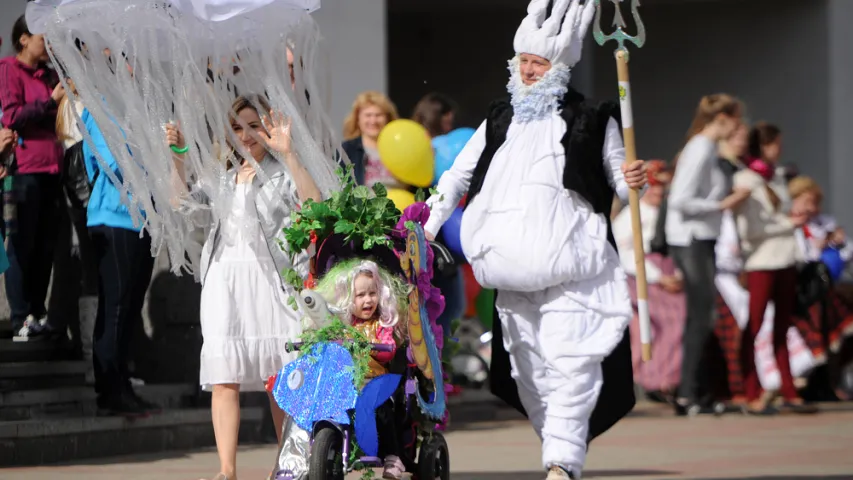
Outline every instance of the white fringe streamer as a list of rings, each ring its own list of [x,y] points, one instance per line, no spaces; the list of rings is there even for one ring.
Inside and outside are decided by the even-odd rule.
[[[273,109],[294,120],[291,128],[294,150],[325,196],[338,187],[335,158],[345,158],[321,101],[320,83],[327,77],[318,56],[319,30],[307,10],[319,8],[319,0],[252,0],[253,9],[246,8],[247,1],[219,0],[41,0],[28,6],[28,21],[33,32],[44,30],[53,62],[74,82],[80,100],[95,118],[121,170],[122,183],[113,172],[104,171],[129,203],[135,220],[152,236],[152,256],[167,248],[173,273],[184,269],[197,275],[201,247],[188,211],[209,209],[215,221],[227,219],[234,187],[226,182],[226,161],[234,155],[225,146],[239,143],[231,130],[230,107],[238,93],[265,95]],[[206,195],[189,197],[180,211],[171,207],[176,194],[171,180],[174,167],[162,127],[169,121],[178,122],[191,148],[185,158],[186,176]],[[291,86],[286,47],[294,53],[295,89]],[[281,198],[266,198],[267,208],[281,208]],[[92,140],[80,125],[86,142]],[[221,8],[230,2],[236,9]],[[262,171],[257,172],[261,180],[267,180]],[[209,202],[197,200],[206,196]]]

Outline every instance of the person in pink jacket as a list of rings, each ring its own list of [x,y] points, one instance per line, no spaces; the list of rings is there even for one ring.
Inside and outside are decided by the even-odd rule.
[[[2,127],[13,131],[18,135],[14,151],[15,160],[8,170],[11,180],[6,182],[7,198],[11,196],[15,212],[6,214],[10,267],[6,274],[6,291],[11,311],[11,320],[18,339],[25,339],[41,332],[46,324],[45,298],[50,277],[56,233],[60,211],[60,180],[63,152],[54,130],[58,103],[65,93],[55,72],[45,65],[49,59],[43,35],[31,35],[23,15],[14,23],[12,38],[17,55],[0,59],[0,107],[2,111]]]

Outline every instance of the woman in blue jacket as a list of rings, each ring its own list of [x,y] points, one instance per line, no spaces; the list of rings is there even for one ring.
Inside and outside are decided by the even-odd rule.
[[[154,260],[150,252],[151,240],[147,232],[140,233],[140,226],[135,225],[128,206],[113,178],[122,183],[122,173],[101,131],[89,111],[84,109],[81,118],[93,143],[84,142],[83,153],[87,172],[92,189],[87,209],[87,223],[95,251],[99,275],[99,303],[94,335],[94,368],[99,414],[127,416],[143,416],[159,408],[137,396],[131,386],[127,369],[127,358],[135,323],[140,321],[145,295],[152,275]],[[104,166],[110,169],[112,176],[103,170]],[[104,165],[99,162],[99,155]]]

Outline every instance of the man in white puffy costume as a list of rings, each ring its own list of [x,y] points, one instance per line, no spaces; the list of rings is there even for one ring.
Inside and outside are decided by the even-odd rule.
[[[496,309],[501,322],[495,322],[492,367],[492,391],[527,415],[542,441],[542,459],[548,480],[580,478],[590,440],[612,426],[633,408],[634,401],[629,339],[626,330],[633,313],[627,285],[609,227],[609,215],[614,193],[625,199],[630,189],[645,186],[645,171],[642,161],[625,167],[617,103],[592,104],[568,86],[571,68],[580,60],[583,40],[594,15],[593,0],[533,0],[514,40],[516,56],[510,61],[509,99],[492,103],[488,116],[437,186],[438,192],[427,201],[432,213],[426,226],[428,237],[436,234],[467,191],[468,200],[461,227],[461,244],[478,281],[485,287],[497,289]]]

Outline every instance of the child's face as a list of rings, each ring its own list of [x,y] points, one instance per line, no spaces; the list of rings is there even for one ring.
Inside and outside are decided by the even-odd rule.
[[[817,196],[812,192],[806,192],[793,199],[792,212],[794,212],[805,216],[810,219],[820,213],[820,203]]]
[[[378,307],[378,291],[375,280],[371,275],[361,273],[357,276],[354,283],[354,316],[362,320],[368,320],[372,318]]]

